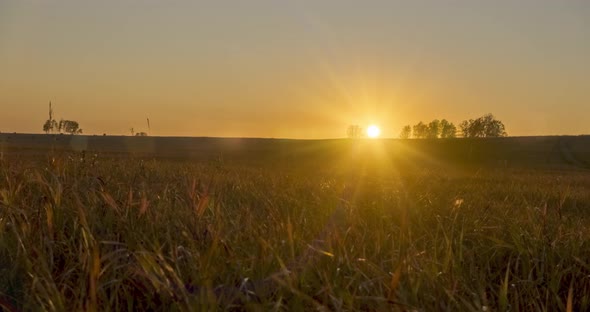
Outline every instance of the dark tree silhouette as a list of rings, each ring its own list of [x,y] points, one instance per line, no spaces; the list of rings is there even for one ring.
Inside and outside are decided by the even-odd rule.
[[[445,119],[440,120],[436,119],[425,125],[422,121],[412,127],[408,126],[404,127],[400,134],[400,138],[410,137],[410,133],[414,135],[412,136],[419,139],[424,138],[428,138],[432,139],[437,138],[456,138],[457,129],[455,125]]]
[[[51,122],[52,121],[48,120],[44,123],[43,128],[43,130],[47,135],[51,129]]]
[[[75,134],[81,134],[83,131],[79,127],[79,126],[78,122],[69,120],[60,120],[58,127],[60,131],[74,135]]]
[[[402,139],[409,139],[411,136],[412,129],[410,125],[407,125],[402,128],[402,129],[399,136]]]
[[[363,128],[358,125],[350,125],[347,129],[347,134],[348,138],[354,139],[363,137]]]
[[[427,129],[426,137],[429,138],[433,139],[434,138],[438,138],[440,133],[440,121],[437,119],[435,119],[428,124]]]
[[[80,134],[83,132],[80,128],[78,122],[69,120],[65,120],[61,119],[58,123],[53,117],[53,113],[52,104],[53,103],[49,102],[49,119],[45,121],[43,126],[43,130],[46,134],[56,132],[60,133],[64,132],[72,134]]]
[[[421,138],[426,138],[428,133],[428,126],[421,121],[420,122],[412,127],[413,133],[414,138],[423,139]]]
[[[457,129],[455,125],[445,119],[441,119],[439,127],[440,127],[440,138],[455,138],[456,136]]]
[[[58,127],[57,122],[54,120],[46,120],[46,121],[43,126],[43,130],[46,134],[56,131]]]
[[[460,125],[461,132],[464,137],[472,138],[481,137],[500,137],[507,136],[504,125],[501,121],[496,119],[492,114],[487,114],[483,116],[476,119],[472,119],[463,121]]]
[[[53,113],[51,101],[49,103],[49,119],[45,121],[44,125],[43,126],[43,131],[47,134],[58,130],[58,126],[57,122],[53,119]]]

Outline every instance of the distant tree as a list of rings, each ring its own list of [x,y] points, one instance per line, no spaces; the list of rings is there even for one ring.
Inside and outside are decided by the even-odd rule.
[[[400,133],[400,136],[398,136],[402,139],[409,139],[411,136],[412,127],[409,125],[407,125],[403,127]]]
[[[347,134],[348,138],[354,139],[363,137],[363,128],[358,125],[350,125],[347,129]]]
[[[429,138],[438,138],[440,133],[440,121],[437,119],[435,119],[428,124],[427,128],[426,137]]]
[[[135,136],[135,132],[133,126],[131,129],[130,127],[131,136]]]
[[[412,127],[413,133],[414,138],[423,139],[421,138],[426,138],[428,133],[428,126],[422,122],[420,120],[420,122]]]
[[[471,120],[466,120],[462,121],[459,125],[459,127],[461,134],[462,137],[473,137],[471,132],[472,128],[472,125],[474,121],[473,119],[469,119]]]
[[[58,130],[58,126],[57,122],[53,119],[53,114],[52,105],[50,101],[49,104],[49,119],[45,121],[44,125],[43,126],[43,130],[46,134],[51,133]]]
[[[51,132],[58,132],[60,131],[58,127],[58,122],[55,120],[51,120]]]
[[[440,127],[440,137],[443,138],[455,138],[456,136],[457,129],[455,125],[445,119],[441,119],[439,127]]]
[[[54,120],[46,120],[46,121],[43,126],[43,131],[47,134],[56,131],[58,126],[56,121]]]
[[[51,122],[52,121],[48,120],[44,123],[43,128],[43,130],[47,135],[51,129]]]
[[[59,127],[60,132],[62,131],[73,135],[76,134],[80,134],[84,131],[83,130],[79,128],[79,126],[78,122],[69,120],[60,120],[58,127]]]
[[[507,132],[505,131],[505,127],[503,123],[499,120],[495,119],[495,118],[492,114],[488,114],[480,118],[483,118],[484,127],[484,131],[485,137],[500,137],[507,136]]]
[[[139,132],[135,134],[135,136],[144,137],[148,136],[149,135],[145,132]]]
[[[463,121],[460,125],[461,132],[464,137],[474,138],[479,137],[501,137],[507,135],[504,124],[499,120],[495,119],[495,117],[491,114],[487,114],[483,116],[476,119],[472,119]]]

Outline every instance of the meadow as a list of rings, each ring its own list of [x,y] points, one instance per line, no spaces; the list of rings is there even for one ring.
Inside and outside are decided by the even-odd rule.
[[[0,135],[0,307],[6,311],[36,310],[139,311],[187,311],[220,310],[272,311],[295,310],[344,311],[586,311],[590,309],[590,146],[588,137],[506,138],[481,140],[333,140],[317,141],[53,136]]]

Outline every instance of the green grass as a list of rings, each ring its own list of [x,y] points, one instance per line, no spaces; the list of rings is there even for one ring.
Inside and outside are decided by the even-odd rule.
[[[590,176],[587,171],[520,168],[428,166],[375,159],[369,150],[336,158],[309,157],[259,161],[228,161],[148,159],[65,153],[42,159],[6,157],[0,162],[0,305],[6,310],[151,310],[174,311],[209,310],[293,310],[542,311],[590,311]]]

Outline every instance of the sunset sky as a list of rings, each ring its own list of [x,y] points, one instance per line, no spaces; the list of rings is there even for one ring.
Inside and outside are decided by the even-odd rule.
[[[590,134],[590,0],[501,0],[487,1],[461,0],[363,1],[342,0],[256,1],[174,1],[124,0],[102,1],[0,0],[0,132],[40,133],[51,100],[57,118],[78,120],[87,134],[128,134],[131,127],[138,131],[147,131],[146,118],[151,120],[152,135],[308,138],[344,138],[348,124],[379,124],[384,137],[397,137],[403,125],[444,118],[456,123],[490,112],[505,123],[509,135]]]

